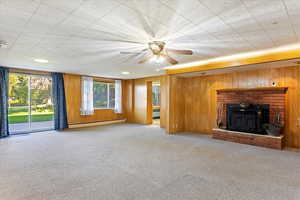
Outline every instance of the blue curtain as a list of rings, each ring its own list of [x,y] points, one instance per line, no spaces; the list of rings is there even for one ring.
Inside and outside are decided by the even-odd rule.
[[[8,119],[8,69],[3,67],[0,67],[0,138],[9,136]]]
[[[64,84],[63,74],[61,73],[52,73],[53,91],[54,111],[54,123],[55,130],[61,130],[67,128],[68,128],[67,116],[66,103],[65,93]]]

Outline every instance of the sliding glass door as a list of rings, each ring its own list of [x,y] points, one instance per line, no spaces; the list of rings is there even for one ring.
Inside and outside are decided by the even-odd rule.
[[[15,134],[22,133],[39,131],[50,130],[54,128],[53,114],[52,87],[52,80],[50,76],[34,75],[14,73],[10,73],[9,76],[9,129],[11,134]]]

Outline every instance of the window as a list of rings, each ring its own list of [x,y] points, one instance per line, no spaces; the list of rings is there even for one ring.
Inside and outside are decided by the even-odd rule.
[[[94,100],[93,98],[94,104],[94,108],[97,109],[113,109],[115,106],[115,84],[113,83],[108,83],[96,81],[94,81]]]
[[[9,73],[9,88],[8,101],[9,105],[8,110],[9,130],[11,134],[17,134],[38,131],[46,130],[50,130],[54,128],[54,111],[52,99],[52,79],[50,76],[29,74],[13,73]]]

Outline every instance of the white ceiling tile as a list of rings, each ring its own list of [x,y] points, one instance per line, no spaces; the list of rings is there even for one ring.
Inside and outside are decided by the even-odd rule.
[[[109,32],[111,36],[118,36],[118,38],[129,39],[134,39],[140,42],[148,42],[154,39],[160,39],[166,37],[168,31],[172,32],[171,31],[173,27],[170,27],[170,29],[165,29],[168,27],[157,19],[149,16],[144,15],[139,11],[137,9],[133,9],[129,7],[121,6],[113,10],[110,14],[105,16],[102,20],[98,22],[94,28],[98,29],[98,30],[106,33]]]
[[[130,8],[123,6],[119,6],[108,14],[108,15],[104,16],[102,19],[97,25],[99,29],[108,32],[113,32],[115,31],[122,32],[124,31],[126,35],[128,32],[132,32],[132,34],[134,34],[138,31],[142,30],[142,22],[147,23],[147,18],[134,10]],[[116,28],[111,30],[113,31],[110,31],[109,27],[114,27]],[[141,21],[141,24],[138,24],[139,21]],[[119,29],[117,30],[114,29]]]
[[[294,14],[299,14],[300,7],[299,0],[283,0],[287,7],[289,11],[289,13],[293,15]]]
[[[162,1],[166,6],[171,8],[172,9],[178,14],[182,16],[187,19],[195,25],[196,25],[205,21],[213,17],[213,14],[204,6],[197,0],[184,0],[186,1],[178,0],[162,0]]]
[[[207,20],[200,24],[197,25],[204,30],[205,30],[209,33],[218,34],[233,34],[233,32],[231,28],[222,21],[219,17],[215,16],[214,17]]]
[[[17,11],[18,15],[20,13],[25,13],[30,14],[34,12],[39,5],[40,3],[40,1],[36,0],[17,0],[19,1],[13,0],[2,0],[0,6],[0,8],[4,8],[4,10],[0,10],[7,13],[11,13],[10,12],[16,13]]]
[[[41,0],[42,4],[47,5],[51,7],[55,7],[57,9],[62,10],[60,11],[64,12],[71,13],[69,12],[76,10],[79,6],[80,8],[81,4],[85,2],[87,0]]]
[[[288,21],[288,17],[284,7],[284,5],[281,0],[271,0],[273,1],[265,0],[243,0],[246,5],[251,13],[264,27],[268,28],[273,26],[273,23],[284,24]]]
[[[232,10],[238,10],[236,9],[242,5],[240,4],[242,4],[240,0],[221,0],[223,1],[217,0],[199,0],[200,3],[207,7],[207,9],[211,10],[215,15],[219,15],[224,13],[229,12]]]
[[[222,20],[231,26],[232,26],[233,29],[240,33],[247,32],[251,32],[260,30],[261,28],[252,17],[248,12],[244,5],[240,4],[239,5],[239,6],[226,12],[222,13],[219,15]]]
[[[286,8],[286,11],[289,16],[290,23],[293,29],[294,33],[295,33],[298,40],[299,42],[300,40],[299,28],[300,26],[300,14],[299,9],[300,11],[300,5],[299,0],[282,0]]]
[[[184,0],[186,1],[178,0],[161,0],[165,5],[175,10],[182,15],[184,15],[191,11],[192,10],[197,9],[200,4],[198,0]]]
[[[90,20],[95,20],[100,19],[104,16],[110,13],[112,10],[113,9],[119,5],[120,4],[116,2],[111,0],[100,0],[102,1],[96,0],[87,0],[89,1],[84,1],[81,5],[77,10],[73,12],[73,16],[74,15],[78,17],[82,17],[83,19]]]
[[[241,36],[246,39],[258,49],[271,48],[273,45],[272,41],[266,33],[262,30],[257,30],[259,31],[255,31],[251,32],[252,31],[244,32],[240,33]]]
[[[183,27],[189,24],[189,21],[185,18],[183,17],[172,8],[170,6],[166,6],[165,4],[158,0],[146,1],[144,0],[140,1],[132,1],[125,6],[127,6],[133,9],[139,19],[144,19],[144,21],[148,21],[153,22],[149,24],[153,27],[154,31],[155,32],[163,26],[167,27],[168,29],[168,34],[172,34],[178,32],[178,31],[182,31]]]
[[[29,6],[27,11],[22,9],[18,10],[16,6],[20,6],[19,4],[15,5],[16,4],[9,5],[11,4],[7,4],[3,3],[5,4],[0,4],[0,26],[1,30],[0,32],[4,30],[7,30],[13,33],[14,32],[19,32],[23,30],[24,26],[30,18],[32,14],[32,12],[36,9],[38,5],[36,4],[32,4]]]
[[[85,18],[73,15],[71,15],[58,26],[56,28],[53,32],[52,30],[53,33],[62,34],[71,34],[80,32],[87,28],[91,26],[94,26],[94,22],[92,21],[86,20]]]
[[[24,31],[26,33],[38,33],[45,34],[45,33],[53,30],[55,26],[59,25],[62,21],[68,17],[68,13],[61,11],[62,10],[55,7],[42,4],[37,11],[32,17],[30,21],[27,25]]]
[[[284,25],[286,26],[277,26],[271,29],[268,29],[267,31],[270,36],[276,44],[277,46],[290,44],[294,42],[295,42],[295,36],[293,31],[289,25]],[[285,31],[282,31],[283,30]]]

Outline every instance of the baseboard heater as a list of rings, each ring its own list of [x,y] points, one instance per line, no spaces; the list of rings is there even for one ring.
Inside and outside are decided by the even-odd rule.
[[[93,122],[81,123],[73,124],[69,124],[69,128],[78,128],[89,127],[98,126],[107,125],[119,123],[125,123],[126,121],[126,119],[121,119],[117,120],[113,120],[99,121]]]

